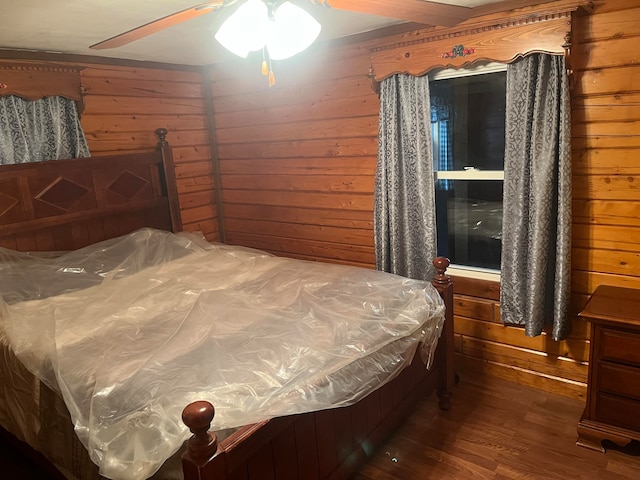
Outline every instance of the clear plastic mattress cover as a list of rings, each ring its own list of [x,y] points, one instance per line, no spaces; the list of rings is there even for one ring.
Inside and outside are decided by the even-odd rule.
[[[181,410],[192,400],[208,400],[216,406],[213,430],[235,427],[278,416],[349,405],[398,374],[410,362],[421,339],[424,358],[431,358],[442,327],[445,307],[436,290],[428,283],[366,269],[281,258],[255,250],[208,243],[198,236],[146,229],[62,255],[37,256],[0,249],[1,322],[15,353],[31,372],[63,396],[79,437],[103,476],[115,479],[134,479],[150,477],[190,434],[181,421]]]

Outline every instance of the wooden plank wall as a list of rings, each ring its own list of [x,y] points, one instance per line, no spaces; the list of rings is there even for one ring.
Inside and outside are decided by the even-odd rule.
[[[640,3],[621,0],[598,1],[595,15],[580,19],[579,38],[575,66],[577,73],[572,113],[574,160],[574,213],[573,290],[576,295],[576,306],[581,306],[583,300],[600,284],[640,287],[640,59],[637,49],[640,38]]]
[[[216,138],[221,176],[226,242],[266,249],[275,253],[304,259],[323,260],[369,266],[373,264],[373,176],[376,164],[378,100],[362,73],[368,70],[368,58],[361,46],[327,50],[317,48],[285,64],[274,64],[277,84],[269,89],[266,78],[260,75],[260,58],[214,67],[210,73],[215,116]]]
[[[376,156],[378,100],[367,83],[368,49],[385,39],[312,50],[276,69],[278,83],[270,89],[259,73],[259,60],[214,67],[210,73],[221,176],[225,228],[228,242],[262,248],[281,255],[373,267],[372,198]],[[640,9],[623,0],[596,1],[594,13],[579,20],[574,28],[575,87],[572,94],[574,163],[573,313],[577,313],[600,283],[640,287],[640,166],[638,159],[640,144],[640,69],[637,45],[640,35]],[[457,278],[455,326],[458,360],[465,368],[485,371],[526,384],[576,397],[584,396],[587,372],[589,325],[575,317],[571,338],[555,343],[548,335],[527,338],[520,328],[502,326],[499,316],[499,285],[495,283]]]
[[[203,75],[198,71],[99,65],[84,65],[85,69],[81,73],[82,83],[87,94],[85,98],[86,108],[82,118],[82,124],[93,156],[132,150],[146,150],[158,143],[154,130],[160,126],[169,130],[167,139],[173,150],[183,227],[184,231],[203,231],[209,240],[218,240],[217,216],[209,136],[203,97]]]
[[[170,130],[167,138],[173,149],[183,226],[185,231],[203,231],[209,240],[218,240],[218,228],[210,144],[203,95],[203,75],[199,69],[189,68],[124,66],[94,63],[73,63],[81,68],[81,82],[85,92],[85,108],[81,120],[92,156],[106,155],[137,151],[148,151],[156,147],[158,139],[154,132],[161,127]]]

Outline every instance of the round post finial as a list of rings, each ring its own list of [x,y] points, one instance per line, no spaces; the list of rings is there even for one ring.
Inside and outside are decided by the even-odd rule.
[[[196,401],[186,406],[182,413],[182,420],[194,435],[187,442],[187,450],[190,457],[197,465],[202,466],[208,462],[216,453],[218,444],[216,435],[209,431],[210,426],[215,414],[215,410],[212,404],[206,401]]]
[[[436,271],[436,275],[434,276],[433,283],[440,285],[449,285],[451,281],[449,276],[445,273],[450,264],[450,260],[445,257],[435,257],[432,262],[434,267]]]
[[[155,130],[156,135],[159,137],[160,142],[160,146],[164,147],[169,145],[168,144],[167,140],[166,142],[166,137],[169,131],[165,128],[159,128]]]

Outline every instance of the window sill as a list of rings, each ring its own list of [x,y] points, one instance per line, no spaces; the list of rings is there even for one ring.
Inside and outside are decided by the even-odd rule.
[[[500,271],[485,269],[480,269],[451,264],[447,269],[446,273],[451,276],[468,278],[471,279],[483,280],[500,283]]]

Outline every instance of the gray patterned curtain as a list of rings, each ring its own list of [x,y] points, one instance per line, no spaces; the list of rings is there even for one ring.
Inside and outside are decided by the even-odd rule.
[[[0,164],[8,164],[32,162],[65,158],[73,158],[86,157],[90,155],[85,137],[81,128],[75,102],[66,98],[55,96],[33,101],[25,100],[16,96],[9,95],[0,97]]]
[[[432,260],[436,253],[436,242],[434,176],[430,128],[431,120],[428,77],[414,77],[407,75],[396,75],[383,81],[381,85],[378,151],[378,161],[375,181],[374,200],[374,231],[377,269],[417,279],[431,279],[433,275]]]
[[[570,105],[568,81],[563,57],[536,53],[510,64],[507,71],[507,96],[502,259],[501,272],[501,316],[504,323],[524,325],[527,336],[538,336],[547,325],[551,325],[553,340],[561,340],[570,333],[569,311],[571,263],[571,178]]]

